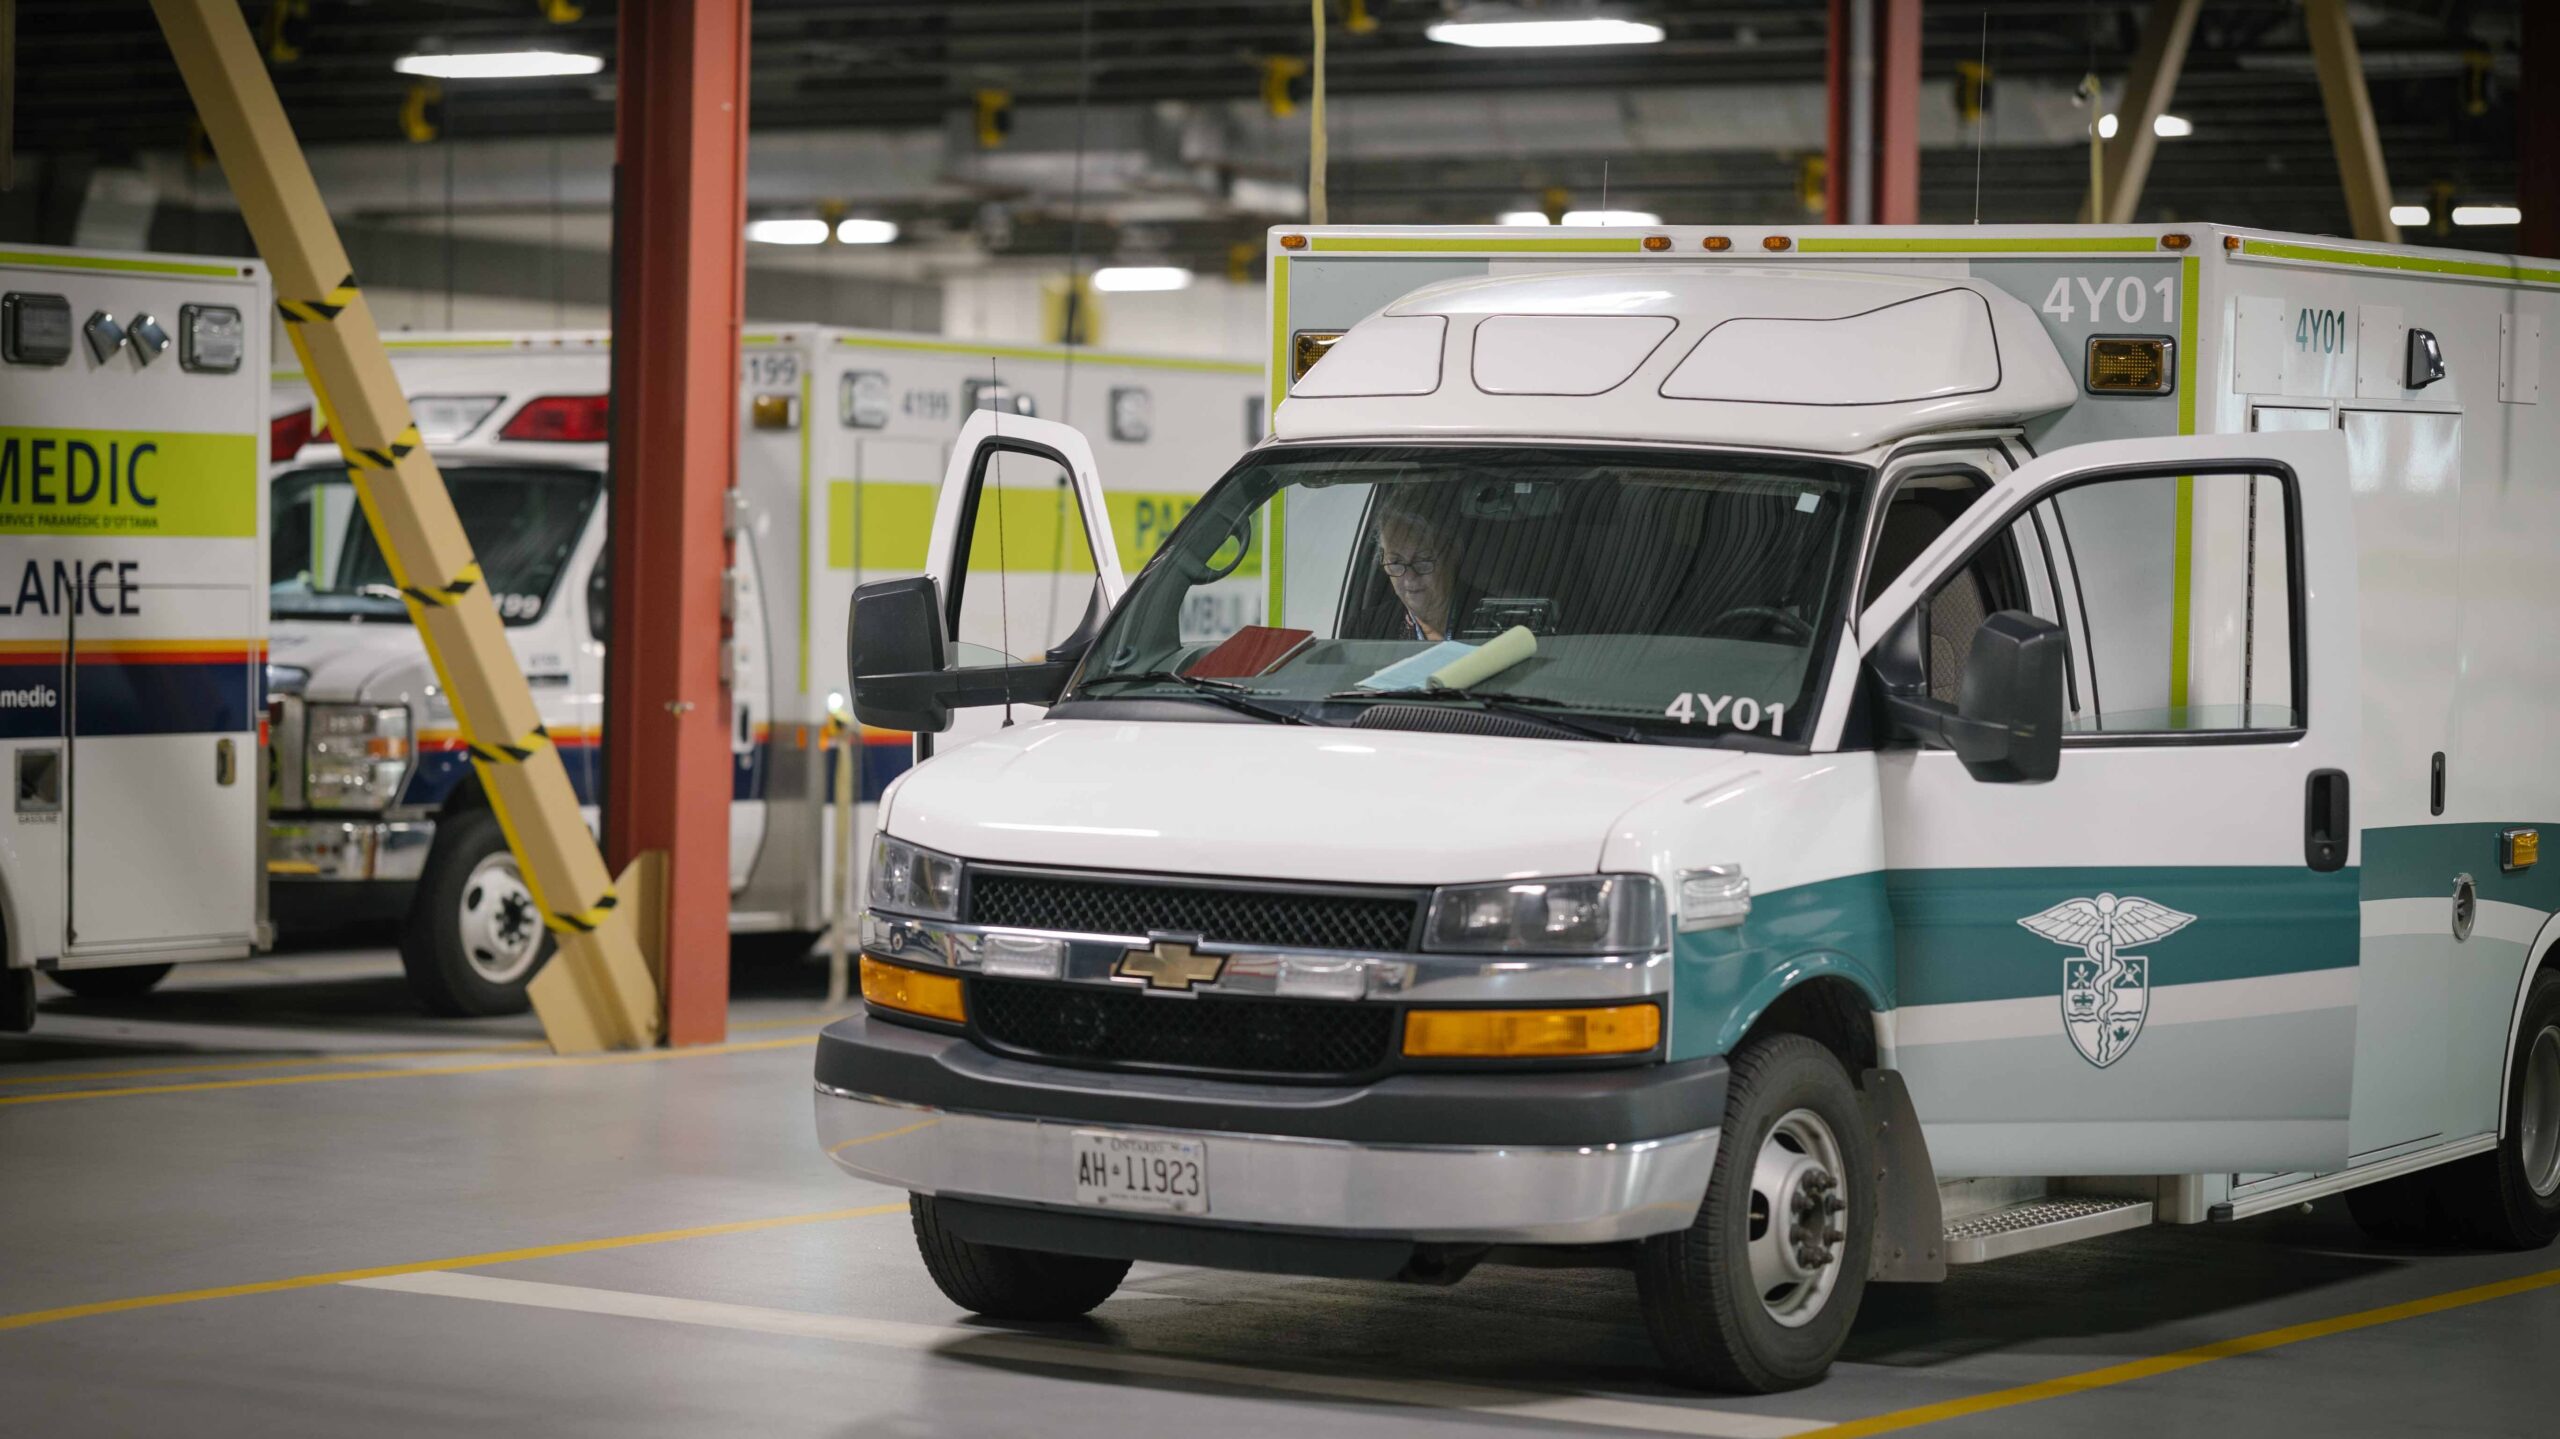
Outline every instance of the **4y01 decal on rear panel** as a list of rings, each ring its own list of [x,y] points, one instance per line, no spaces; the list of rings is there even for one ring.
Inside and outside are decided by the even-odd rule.
[[[2196,917],[2137,896],[2122,898],[2103,892],[2093,898],[2075,898],[2017,922],[2022,926],[2059,944],[2081,946],[2083,954],[2065,961],[2062,1011],[2066,1034],[2085,1059],[2103,1070],[2125,1056],[2138,1038],[2148,1011],[2149,958],[2118,953],[2119,945],[2165,938],[2192,923]]]

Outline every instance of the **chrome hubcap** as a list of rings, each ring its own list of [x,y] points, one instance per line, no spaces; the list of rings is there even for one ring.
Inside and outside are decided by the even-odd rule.
[[[1840,1145],[1828,1124],[1811,1110],[1796,1109],[1780,1117],[1762,1143],[1752,1172],[1747,1250],[1749,1272],[1766,1313],[1784,1327],[1800,1327],[1820,1313],[1837,1284],[1845,1249],[1848,1202]]]
[[[466,961],[480,978],[492,984],[510,985],[521,981],[538,957],[544,933],[539,914],[512,856],[503,851],[483,857],[473,868],[462,894],[458,928]]]
[[[2547,1198],[2560,1191],[2560,1025],[2546,1027],[2534,1038],[2522,1075],[2520,1130],[2522,1160],[2528,1184],[2537,1196]]]

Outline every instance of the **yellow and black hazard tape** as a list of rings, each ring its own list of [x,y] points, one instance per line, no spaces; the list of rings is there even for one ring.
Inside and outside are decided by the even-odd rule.
[[[592,933],[602,924],[607,916],[617,905],[617,898],[613,890],[608,888],[593,905],[581,911],[557,911],[546,917],[546,927],[556,933],[567,934]]]
[[[278,299],[278,307],[286,322],[293,324],[333,321],[358,296],[359,288],[350,272],[343,281],[318,300]]]
[[[433,607],[448,606],[479,584],[483,577],[481,568],[475,561],[442,585],[433,587],[403,586],[401,593],[420,604]]]
[[[518,741],[488,745],[476,740],[468,741],[467,748],[473,758],[486,764],[521,764],[554,742],[546,727],[538,724]]]
[[[374,449],[349,447],[345,453],[351,467],[351,478],[361,478],[352,472],[370,469],[379,470],[390,469],[402,458],[417,449],[422,442],[418,427],[413,423],[403,429],[386,448]]]

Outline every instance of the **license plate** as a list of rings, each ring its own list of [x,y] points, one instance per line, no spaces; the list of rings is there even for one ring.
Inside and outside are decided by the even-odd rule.
[[[1183,1214],[1209,1213],[1205,1144],[1201,1140],[1080,1129],[1072,1134],[1076,1202],[1081,1204],[1118,1209]]]

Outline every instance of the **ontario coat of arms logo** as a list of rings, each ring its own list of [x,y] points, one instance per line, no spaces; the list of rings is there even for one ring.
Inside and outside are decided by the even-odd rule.
[[[2122,947],[2167,938],[2197,918],[2145,898],[2101,893],[2093,898],[2075,898],[2018,921],[2023,927],[2056,943],[2081,948],[2081,954],[2064,960],[2061,1008],[2066,1035],[2086,1060],[2102,1070],[2123,1057],[2138,1039],[2148,1012],[2149,957],[2121,953]]]

